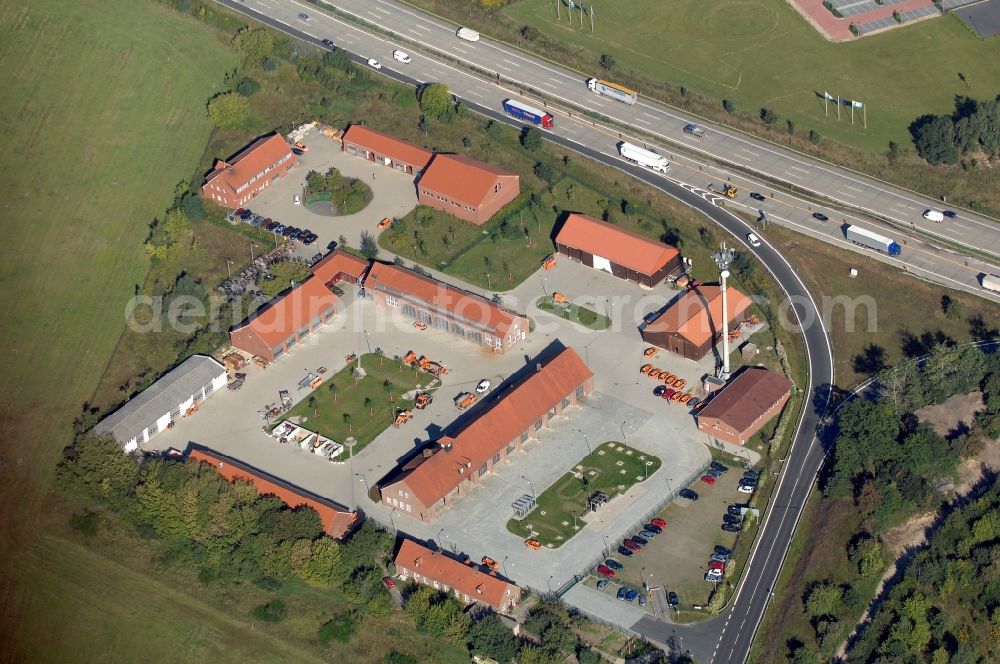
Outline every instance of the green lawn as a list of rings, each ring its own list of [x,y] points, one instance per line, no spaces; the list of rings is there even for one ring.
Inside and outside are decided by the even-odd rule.
[[[175,183],[190,177],[211,131],[203,111],[206,99],[220,89],[224,71],[235,64],[235,56],[208,31],[154,2],[127,0],[85,0],[69,3],[52,0],[8,0],[0,4],[0,56],[4,64],[4,92],[0,106],[2,164],[0,168],[0,196],[6,203],[2,268],[2,328],[9,341],[0,386],[5,415],[0,419],[0,436],[5,441],[6,477],[0,490],[0,558],[27,556],[22,548],[35,536],[36,520],[61,449],[71,440],[71,422],[94,391],[124,327],[125,305],[149,270],[142,246],[149,222],[169,205]],[[49,591],[32,591],[30,609],[24,604],[28,591],[23,585],[0,584],[1,622],[10,626],[23,611],[43,616],[53,598],[60,596],[60,577],[69,582],[72,571],[45,558],[31,562],[53,580]],[[93,609],[94,598],[102,592],[96,587],[61,618],[45,617],[51,629],[35,647],[43,660],[59,661],[51,622],[76,619]],[[96,637],[81,630],[77,643]]]
[[[557,548],[573,537],[579,528],[584,527],[583,516],[588,510],[588,497],[594,493],[600,491],[611,497],[625,492],[635,484],[654,474],[661,466],[661,459],[614,441],[602,444],[537,497],[537,507],[523,520],[511,519],[506,526],[510,532],[521,537],[533,537],[541,542],[543,546]]]
[[[328,379],[307,398],[301,401],[287,413],[284,419],[293,418],[307,428],[343,444],[350,436],[358,440],[351,453],[358,453],[392,424],[398,409],[412,410],[414,401],[402,398],[404,394],[435,380],[431,375],[407,366],[400,362],[374,354],[361,355],[360,364],[366,375],[357,381],[353,374],[359,363],[353,363]]]
[[[587,72],[633,85],[629,72],[640,72],[648,80],[679,85],[717,100],[731,99],[739,110],[753,114],[766,105],[782,118],[791,117],[801,127],[807,127],[858,149],[884,152],[890,139],[909,146],[908,124],[922,113],[951,113],[955,94],[991,99],[1000,76],[1000,51],[996,40],[980,40],[953,15],[923,22],[850,43],[830,44],[783,0],[740,0],[707,4],[699,0],[676,0],[650,3],[646,0],[622,0],[595,3],[595,29],[566,21],[566,11],[558,21],[551,0],[519,0],[503,10],[512,25],[532,25],[551,40],[564,42],[595,62],[600,53],[612,54],[618,63],[612,70]],[[825,116],[822,100],[815,93],[826,91],[865,102],[868,106],[868,130],[857,120],[852,127],[848,117]],[[969,80],[969,88],[958,77],[959,71]],[[587,59],[577,67],[588,68]],[[642,91],[642,81],[633,83]]]
[[[556,304],[550,296],[543,296],[537,300],[536,304],[539,309],[549,312],[589,329],[596,330],[604,330],[611,326],[611,322],[608,317],[570,302]]]

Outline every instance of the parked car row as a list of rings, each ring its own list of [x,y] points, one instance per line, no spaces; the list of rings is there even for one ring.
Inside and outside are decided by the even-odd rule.
[[[297,240],[306,245],[310,245],[318,239],[317,235],[308,229],[300,229],[290,225],[286,225],[254,213],[248,209],[241,208],[232,213],[228,217],[231,222],[242,222],[286,238],[290,240]]]
[[[642,531],[624,540],[619,546],[617,550],[620,554],[626,557],[630,557],[641,550],[644,546],[648,545],[650,540],[662,533],[667,524],[663,519],[656,518],[644,526]]]
[[[753,470],[752,469],[746,471],[740,481],[738,491],[745,494],[753,494],[759,482],[759,471]]]
[[[721,545],[716,545],[708,561],[708,570],[704,577],[706,581],[715,582],[719,582],[723,579],[726,568],[732,557],[732,551],[728,548]]]
[[[700,479],[704,484],[713,485],[730,469],[727,466],[717,461],[712,461],[705,473]]]

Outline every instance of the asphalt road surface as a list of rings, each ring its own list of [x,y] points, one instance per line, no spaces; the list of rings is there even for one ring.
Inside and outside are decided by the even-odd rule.
[[[580,74],[537,61],[518,51],[484,40],[473,44],[454,37],[454,27],[404,7],[380,1],[360,3],[354,0],[336,1],[337,8],[421,43],[427,50],[417,50],[402,40],[366,31],[349,20],[322,12],[318,7],[296,0],[217,0],[318,45],[323,37],[355,55],[362,66],[370,56],[380,61],[383,75],[401,74],[418,83],[441,81],[467,103],[499,110],[504,99],[521,98],[538,107],[549,103],[520,96],[528,85],[581,108],[588,108],[648,132],[657,133],[717,158],[761,171],[778,169],[770,161],[779,157],[795,160],[796,165],[787,165],[786,174],[817,172],[811,182],[825,190],[828,200],[837,186],[845,187],[844,205],[883,213],[910,229],[909,234],[885,222],[877,222],[858,213],[818,206],[813,202],[764,185],[740,172],[658,145],[646,143],[668,157],[673,165],[665,178],[702,189],[721,189],[724,183],[733,183],[741,193],[727,204],[747,214],[776,223],[840,247],[864,253],[930,281],[999,301],[1000,295],[983,291],[978,281],[984,273],[1000,273],[1000,263],[970,256],[957,247],[936,246],[917,232],[940,236],[947,231],[951,242],[962,243],[962,237],[984,250],[990,250],[992,232],[1000,226],[962,211],[958,218],[939,225],[923,220],[920,213],[931,203],[902,191],[910,199],[904,215],[901,199],[888,204],[883,184],[875,182],[865,191],[860,181],[850,185],[817,177],[832,167],[763,143],[757,144],[742,135],[712,128],[704,139],[696,139],[681,131],[686,121],[668,108],[644,102],[631,107],[588,92]],[[557,117],[555,129],[546,134],[560,136],[621,161],[616,145],[622,140],[643,144],[648,138],[632,136],[554,103],[547,110]],[[903,246],[897,259],[849,243],[845,236],[845,225],[855,223],[893,238]],[[502,82],[476,74],[464,67],[427,54],[436,50],[446,57],[497,70]],[[392,59],[392,52],[399,47],[411,54],[412,62],[404,64]],[[807,189],[806,180],[793,178],[798,188]],[[812,217],[815,211],[829,217],[825,222]],[[764,201],[752,200],[750,192],[760,192]],[[1000,233],[996,253],[1000,256]]]

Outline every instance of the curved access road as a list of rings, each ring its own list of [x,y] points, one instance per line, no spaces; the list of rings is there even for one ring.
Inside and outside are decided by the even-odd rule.
[[[799,276],[778,250],[764,238],[760,247],[744,247],[756,256],[777,281],[798,321],[807,354],[809,377],[803,388],[805,407],[777,481],[735,596],[726,611],[714,619],[691,626],[672,625],[650,616],[630,626],[633,630],[654,641],[671,646],[675,643],[692,653],[699,662],[744,662],[786,555],[803,506],[822,463],[824,451],[816,433],[830,405],[829,387],[834,380],[832,351],[819,309]],[[671,180],[565,136],[547,133],[547,139],[568,149],[622,171],[655,187],[707,216],[742,242],[747,233],[756,230],[741,218],[721,206],[722,199],[709,191]],[[222,4],[294,37],[318,44],[326,35],[317,36],[303,30],[304,22],[278,20],[238,0],[216,0]],[[491,108],[466,99],[465,106],[487,117],[516,126],[522,125]],[[401,83],[419,85],[421,80],[384,67],[381,73]],[[353,58],[362,64],[369,52],[353,51]],[[304,6],[303,12],[312,12],[310,23],[316,7]]]

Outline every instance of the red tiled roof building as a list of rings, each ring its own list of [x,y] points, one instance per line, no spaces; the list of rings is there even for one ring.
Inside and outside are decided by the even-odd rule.
[[[363,158],[373,163],[408,174],[418,176],[426,169],[433,156],[433,152],[417,146],[404,140],[395,138],[360,125],[350,125],[342,139],[344,152]]]
[[[237,460],[204,447],[189,449],[188,456],[189,460],[210,464],[228,482],[243,481],[254,485],[261,495],[274,495],[290,508],[309,506],[319,514],[325,533],[335,539],[342,538],[352,530],[359,518],[359,513],[351,511],[329,500],[293,486],[262,471],[254,469]]]
[[[476,565],[468,565],[447,556],[441,551],[436,551],[404,538],[394,561],[398,577],[403,580],[410,580],[430,586],[452,596],[457,600],[466,604],[479,603],[489,606],[499,613],[507,613],[519,603],[522,590],[517,586],[499,578]]]
[[[594,390],[593,374],[573,349],[566,348],[512,387],[503,391],[502,396],[486,406],[478,417],[453,438],[446,436],[438,440],[438,446],[403,466],[380,487],[383,505],[423,521],[430,521],[443,509],[457,501],[479,482],[482,476],[493,469],[566,409]]]
[[[656,286],[672,273],[680,272],[682,268],[680,252],[675,248],[605,222],[575,212],[567,217],[555,239],[558,252],[593,268],[606,271],[620,278],[635,281],[647,287]]]
[[[504,309],[487,299],[393,264],[374,263],[370,269],[364,283],[365,290],[379,305],[398,310],[405,316],[423,322],[430,327],[447,331],[466,340],[486,347],[495,352],[505,352],[527,336],[529,325],[527,318]]]
[[[228,161],[218,160],[213,170],[207,177],[202,189],[203,197],[223,206],[235,209],[245,205],[277,179],[283,176],[297,164],[297,158],[283,137],[276,134],[268,137],[260,138]]]
[[[519,176],[515,173],[454,154],[437,154],[424,174],[417,182],[418,200],[420,204],[434,208],[478,225],[484,224],[495,214],[519,195]]]
[[[698,361],[708,354],[716,342],[721,341],[722,329],[722,301],[720,286],[703,285],[687,291],[667,308],[661,315],[640,330],[643,340],[689,359]],[[731,331],[746,317],[752,305],[751,299],[729,285],[727,292],[728,326]]]
[[[328,322],[336,313],[336,297],[320,277],[312,276],[230,331],[232,346],[252,355],[258,355],[273,362],[322,325]]]
[[[713,439],[743,445],[770,420],[777,415],[790,397],[792,384],[787,378],[763,367],[748,367],[731,379],[697,415],[698,429]]]

